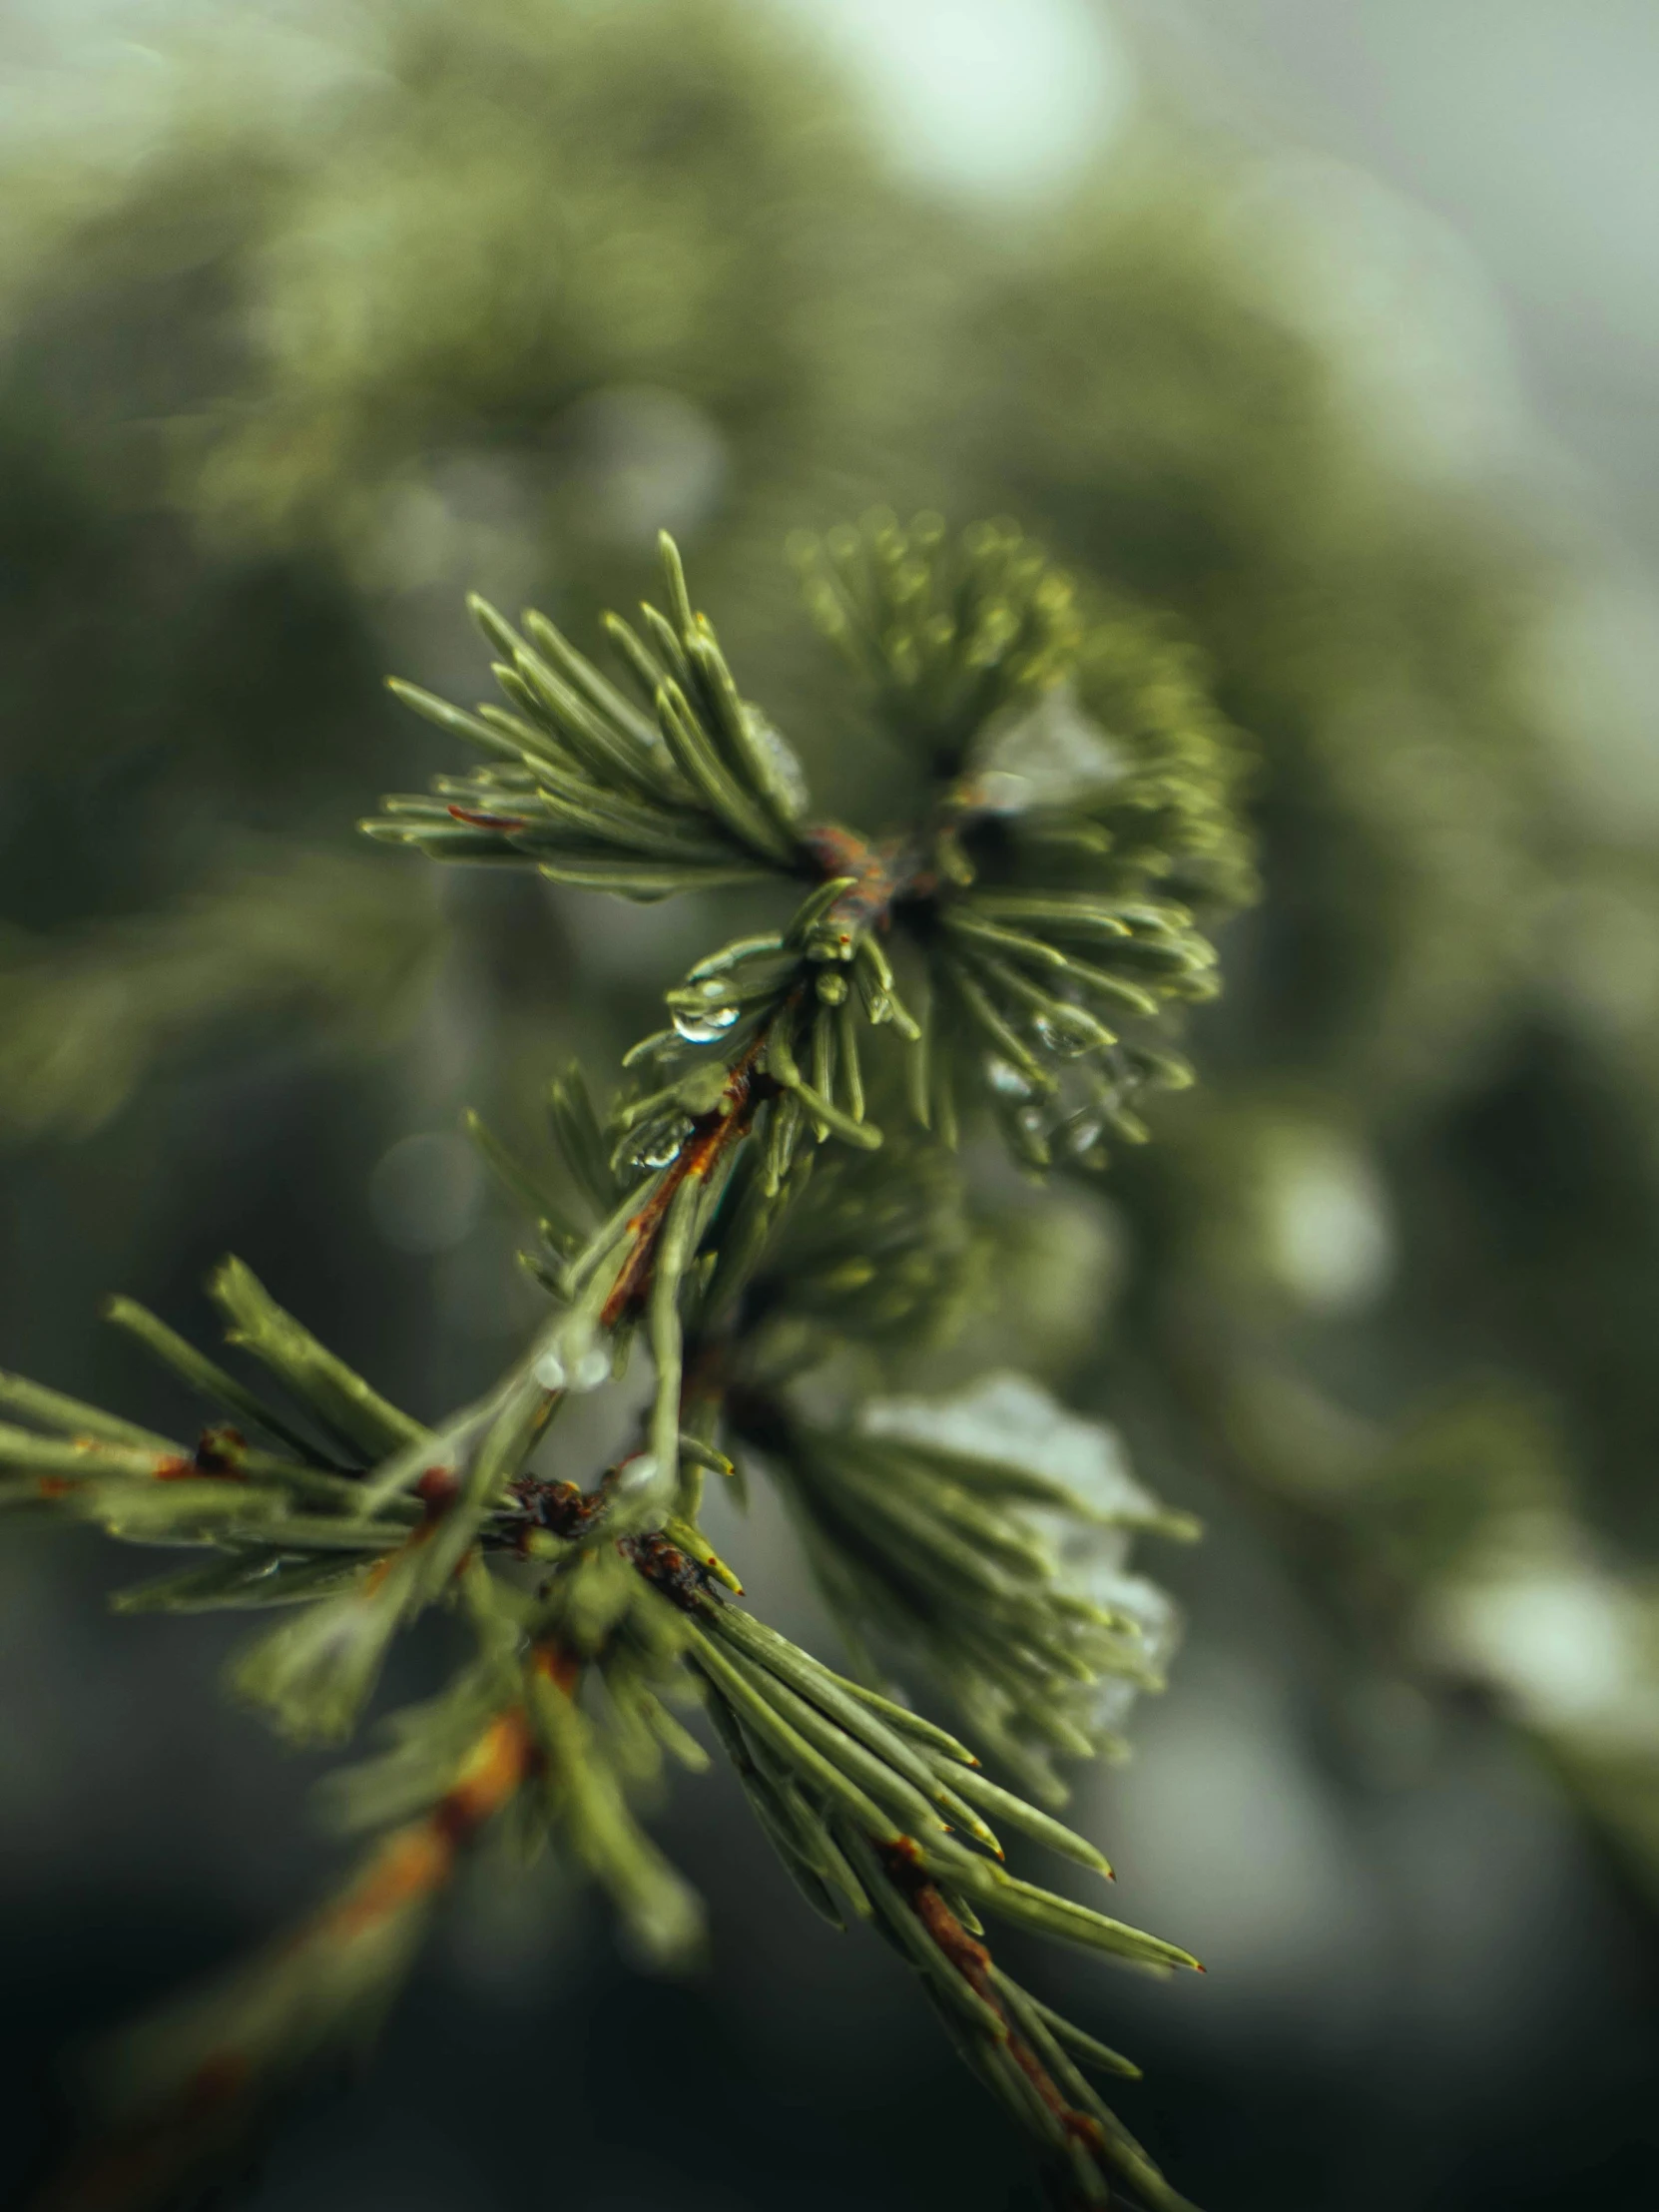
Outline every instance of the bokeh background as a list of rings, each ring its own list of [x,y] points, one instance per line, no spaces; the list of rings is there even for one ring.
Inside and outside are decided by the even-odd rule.
[[[400,861],[352,839],[351,821],[439,760],[378,687],[383,669],[470,694],[485,658],[459,609],[469,584],[574,627],[646,588],[653,531],[672,526],[748,686],[800,743],[830,806],[880,810],[851,709],[796,613],[782,538],[874,502],[1015,514],[1065,559],[1180,618],[1251,744],[1267,902],[1229,931],[1230,994],[1193,1026],[1204,1081],[1106,1188],[1034,1198],[1000,1350],[1121,1423],[1147,1476],[1210,1524],[1204,1546],[1153,1562],[1189,1607],[1189,1643],[1126,1768],[1083,1786],[1083,1813],[1119,1863],[1121,1909],[1207,1957],[1206,1981],[1154,1988],[1052,1957],[1036,1971],[1149,2070],[1124,2112],[1209,2212],[1522,2212],[1659,2203],[1659,14],[1630,0],[6,0],[0,43],[0,1235],[5,1365],[168,1423],[178,1404],[95,1320],[108,1288],[200,1325],[200,1278],[230,1248],[394,1396],[432,1413],[493,1373],[526,1318],[514,1236],[455,1130],[464,1103],[528,1132],[537,1084],[570,1054],[609,1061],[713,918]],[[587,1897],[480,1882],[461,1896],[366,2084],[306,2109],[253,2185],[257,2212],[627,2212],[1035,2205],[1019,2149],[947,2055],[894,1962],[808,1920],[725,1785],[684,1787],[660,1825],[712,1902],[716,1963],[689,1984],[638,1978]],[[296,1910],[327,1861],[303,1806],[309,1769],[217,1702],[215,1624],[102,1613],[129,1563],[17,1518],[0,1552],[0,2166],[20,2177],[55,2128],[53,2058]],[[805,1636],[825,1633],[765,1497],[730,1541],[764,1610]]]

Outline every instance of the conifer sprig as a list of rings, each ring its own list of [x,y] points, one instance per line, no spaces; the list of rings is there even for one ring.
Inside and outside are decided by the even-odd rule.
[[[335,1818],[383,1831],[357,1876],[289,1941],[132,2047],[123,2168],[174,2177],[322,2052],[362,2033],[390,1996],[460,1854],[491,1831],[533,1851],[552,1839],[594,1878],[648,1955],[684,1959],[701,1941],[698,1906],[640,1826],[630,1798],[667,1758],[706,1762],[673,1707],[700,1704],[771,1843],[810,1904],[837,1926],[867,1920],[914,1969],[962,2054],[1028,2131],[1062,2202],[1181,2204],[1079,2069],[1135,2070],[1004,1975],[983,1941],[985,1923],[1005,1920],[1158,1971],[1197,1963],[1184,1950],[1008,1871],[1001,1833],[1110,1874],[1096,1847],[1061,1824],[1058,1762],[1107,1747],[1136,1688],[1158,1686],[1176,1625],[1168,1600],[1126,1568],[1132,1532],[1192,1533],[1133,1481],[1108,1434],[1011,1377],[946,1402],[880,1397],[831,1416],[797,1383],[850,1342],[899,1351],[946,1334],[983,1289],[988,1248],[957,1142],[983,1118],[1028,1170],[1099,1158],[1103,1133],[1140,1138],[1128,1100],[1185,1072],[1145,1031],[1214,985],[1198,914],[1242,890],[1227,742],[1179,654],[1134,622],[1092,621],[1073,587],[1000,524],[963,537],[879,518],[830,544],[815,595],[821,619],[876,680],[879,719],[923,754],[931,793],[916,822],[884,836],[814,821],[796,757],[741,692],[665,538],[665,612],[607,626],[640,708],[538,615],[516,630],[475,601],[507,704],[467,713],[401,686],[417,710],[485,750],[486,767],[385,807],[370,832],[442,857],[534,865],[559,880],[641,897],[746,880],[791,887],[777,926],[712,950],[666,996],[670,1023],[626,1055],[622,1088],[603,1106],[574,1068],[548,1094],[563,1193],[474,1124],[486,1156],[537,1223],[547,1318],[490,1390],[429,1423],[387,1400],[230,1261],[212,1284],[234,1350],[266,1372],[259,1390],[127,1300],[110,1314],[225,1417],[187,1443],[33,1385],[0,1378],[0,1497],[57,1505],[124,1539],[202,1555],[119,1599],[130,1610],[281,1609],[232,1666],[232,1687],[291,1738],[343,1741],[368,1709],[392,1640],[435,1606],[466,1614],[475,1650],[435,1701],[392,1717],[390,1750],[330,1787]],[[739,1481],[750,1462],[779,1482],[845,1638],[853,1673],[842,1677],[739,1606],[740,1580],[698,1526],[705,1478]],[[571,1462],[558,1422],[569,1402],[617,1377],[643,1339],[654,1386],[635,1446],[602,1471]],[[913,1707],[916,1693],[943,1699],[1018,1787],[985,1776],[972,1748]]]
[[[468,601],[476,623],[500,656],[492,670],[505,701],[468,713],[396,679],[391,687],[414,711],[489,753],[492,763],[469,777],[440,779],[431,798],[393,797],[364,828],[369,834],[449,859],[530,857],[553,879],[641,898],[809,872],[799,839],[806,786],[794,754],[760,712],[742,699],[708,617],[693,614],[677,549],[665,534],[661,545],[669,616],[643,605],[644,638],[618,616],[606,620],[610,639],[646,710],[640,710],[539,612],[525,615],[523,636],[481,597]]]

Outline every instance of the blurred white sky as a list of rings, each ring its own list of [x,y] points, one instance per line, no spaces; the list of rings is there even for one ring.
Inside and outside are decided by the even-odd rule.
[[[1112,16],[1094,0],[772,0],[781,9],[817,27],[865,80],[896,151],[917,175],[946,190],[989,199],[1040,195],[1070,183],[1108,141],[1133,102],[1135,70]]]
[[[1364,167],[1451,225],[1467,241],[1500,301],[1517,346],[1526,393],[1545,424],[1594,472],[1600,496],[1626,536],[1659,564],[1659,5],[1647,0],[1129,0],[1151,44],[1183,55],[1183,74],[1251,104],[1266,122]]]

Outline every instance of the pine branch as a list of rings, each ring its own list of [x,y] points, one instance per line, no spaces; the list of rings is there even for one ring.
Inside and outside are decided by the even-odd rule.
[[[1057,1820],[1061,1761],[1108,1748],[1136,1689],[1159,1687],[1177,1623],[1160,1591],[1126,1569],[1134,1532],[1193,1534],[1135,1483],[1112,1437],[1010,1377],[949,1402],[874,1398],[836,1420],[803,1409],[797,1382],[849,1341],[900,1349],[946,1336],[982,1291],[988,1252],[958,1144],[987,1127],[1032,1174],[1145,1134],[1129,1102],[1186,1076],[1160,1036],[1171,1008],[1213,990],[1214,956],[1197,917],[1243,889],[1220,725],[1144,628],[1104,621],[1014,533],[874,522],[830,540],[814,589],[820,620],[874,679],[876,719],[923,754],[932,795],[915,824],[889,837],[814,821],[796,757],[738,686],[665,538],[665,613],[607,627],[639,707],[539,615],[516,629],[475,601],[506,704],[467,712],[399,686],[415,710],[484,751],[485,767],[387,803],[370,833],[441,858],[519,865],[637,898],[738,880],[787,885],[793,911],[692,963],[603,1109],[576,1068],[548,1096],[572,1205],[479,1127],[485,1157],[537,1221],[548,1317],[489,1390],[428,1423],[384,1398],[232,1260],[213,1279],[232,1347],[261,1364],[276,1402],[127,1300],[111,1316],[239,1425],[176,1441],[17,1379],[1,1379],[0,1498],[68,1510],[118,1538],[206,1555],[117,1599],[127,1610],[280,1609],[232,1667],[232,1689],[294,1739],[343,1742],[368,1710],[391,1642],[434,1607],[465,1611],[476,1649],[435,1701],[392,1717],[390,1750],[332,1787],[335,1816],[382,1832],[346,1886],[276,1948],[129,2046],[112,2138],[48,2201],[65,2206],[163,2204],[327,2054],[364,2037],[391,1997],[460,1856],[497,1828],[532,1850],[553,1839],[595,1880],[649,1954],[684,1958],[701,1943],[700,1908],[636,1820],[630,1794],[669,1758],[706,1762],[672,1707],[701,1704],[766,1834],[812,1907],[836,1925],[869,1920],[918,1973],[951,2039],[1030,2136],[1062,2202],[1181,2205],[1075,2062],[1135,2070],[1006,1977],[980,1938],[998,1918],[1157,1971],[1197,1964],[1183,1949],[1009,1873],[993,1823],[1109,1878],[1099,1850]],[[778,1481],[853,1657],[843,1677],[738,1605],[742,1583],[697,1525],[706,1475],[737,1481],[747,1460]],[[562,1449],[560,1413],[618,1374],[643,1335],[655,1384],[636,1447],[596,1474]],[[941,1696],[1018,1787],[985,1776],[974,1751],[911,1702]],[[1157,711],[1099,727],[1090,697],[1131,698],[1134,677]]]

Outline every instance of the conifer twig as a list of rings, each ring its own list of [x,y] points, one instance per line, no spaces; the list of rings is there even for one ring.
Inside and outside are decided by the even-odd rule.
[[[506,703],[468,712],[399,685],[414,710],[482,751],[483,765],[387,803],[369,832],[440,858],[534,865],[557,880],[642,898],[743,880],[776,887],[779,925],[710,950],[665,997],[671,1024],[634,1047],[607,1106],[572,1068],[548,1095],[562,1177],[522,1165],[480,1128],[491,1166],[536,1213],[549,1315],[489,1390],[430,1421],[390,1402],[231,1260],[213,1280],[231,1346],[266,1370],[261,1392],[128,1300],[111,1314],[194,1389],[276,1448],[226,1424],[179,1442],[40,1386],[1,1377],[0,1500],[55,1506],[128,1541],[187,1549],[194,1561],[117,1599],[133,1610],[276,1610],[231,1669],[235,1692],[296,1740],[344,1741],[369,1709],[392,1641],[437,1607],[466,1615],[474,1647],[433,1700],[388,1717],[388,1748],[329,1786],[336,1817],[380,1834],[353,1878],[284,1941],[125,2046],[108,2136],[44,2201],[64,2212],[149,2205],[208,2168],[318,2060],[371,2032],[461,1855],[497,1831],[532,1849],[551,1839],[591,1877],[650,1955],[684,1958],[703,1940],[699,1906],[639,1823],[630,1795],[669,1759],[706,1760],[671,1708],[701,1705],[765,1832],[810,1905],[836,1926],[867,1920],[918,1974],[951,2040],[1029,2135],[1059,2202],[1179,2212],[1182,2202],[1084,2078],[1078,2062],[1135,2070],[1012,1981],[993,1960],[984,1923],[1000,1919],[1159,1972],[1198,1965],[1188,1952],[1010,1871],[998,1829],[1111,1877],[1104,1855],[1057,1819],[1063,1761],[1109,1747],[1134,1690],[1161,1685],[1175,1614],[1126,1561],[1135,1532],[1192,1533],[1135,1482],[1111,1434],[1010,1376],[944,1401],[867,1398],[834,1412],[796,1385],[853,1344],[898,1352],[948,1335],[983,1289],[988,1257],[959,1143],[993,1131],[1028,1173],[1101,1164],[1105,1137],[1142,1142],[1141,1098],[1187,1079],[1162,1034],[1172,1009],[1214,990],[1214,955],[1200,918],[1241,891],[1228,753],[1208,707],[1146,667],[1134,748],[1089,719],[1147,633],[1117,632],[1015,532],[875,518],[803,552],[821,625],[874,683],[876,719],[919,752],[932,792],[917,822],[891,838],[812,820],[800,763],[738,685],[665,537],[665,612],[607,626],[638,707],[547,621],[474,604]],[[854,1669],[843,1677],[741,1607],[742,1581],[698,1525],[705,1477],[740,1482],[754,1466],[780,1484]],[[638,1446],[597,1471],[564,1448],[563,1409],[608,1382],[643,1334],[655,1380]]]

